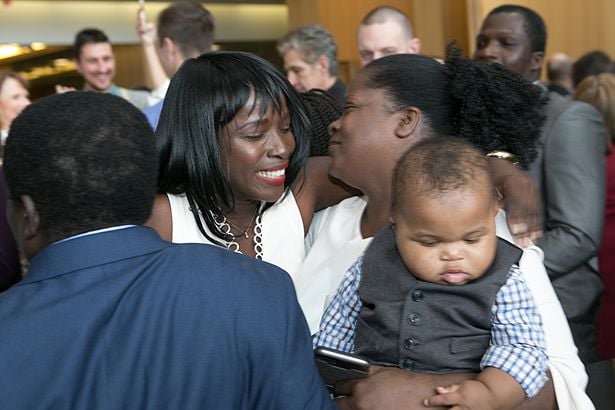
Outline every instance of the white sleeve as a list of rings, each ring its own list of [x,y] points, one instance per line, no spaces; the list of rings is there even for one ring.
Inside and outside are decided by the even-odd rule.
[[[560,410],[590,410],[595,408],[585,391],[588,379],[583,365],[578,355],[564,312],[552,286],[543,263],[544,255],[539,247],[533,245],[523,249],[523,255],[519,265],[542,319],[550,370],[558,405]],[[496,227],[498,236],[512,242],[512,237],[506,224],[505,213],[501,210],[496,218]]]

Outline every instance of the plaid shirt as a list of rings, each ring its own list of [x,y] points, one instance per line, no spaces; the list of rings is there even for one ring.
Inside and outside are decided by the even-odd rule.
[[[496,295],[496,300],[491,310],[492,316],[491,343],[480,363],[480,368],[491,367],[498,368],[513,377],[523,388],[528,398],[534,397],[544,385],[547,379],[546,373],[547,365],[546,345],[540,317],[522,274],[517,265],[514,265],[508,273],[508,279]],[[362,258],[359,258],[348,270],[334,297],[326,309],[320,324],[320,331],[313,336],[313,347],[323,346],[347,352],[353,352],[355,330],[361,307],[358,291],[362,273]]]

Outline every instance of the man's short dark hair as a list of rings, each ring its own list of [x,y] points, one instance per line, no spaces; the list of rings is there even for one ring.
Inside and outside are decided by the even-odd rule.
[[[176,45],[185,58],[196,57],[205,52],[210,51],[214,40],[214,19],[211,13],[198,2],[191,1],[189,2],[177,2],[172,4],[160,12],[158,19],[158,36],[160,43],[165,38],[171,39]]]
[[[582,80],[589,76],[605,73],[615,73],[615,63],[608,54],[600,50],[594,50],[583,55],[574,62],[572,70],[572,78],[574,87],[578,86]]]
[[[144,115],[125,99],[110,94],[80,91],[48,96],[28,106],[13,122],[5,149],[4,171],[10,198],[17,201],[23,194],[32,197],[40,216],[41,229],[54,241],[80,233],[113,226],[144,223],[150,215],[156,188],[157,158],[153,133]]]
[[[106,34],[102,31],[98,29],[94,28],[87,28],[80,31],[76,34],[73,48],[74,48],[75,57],[78,61],[80,59],[81,51],[84,45],[92,43],[110,43],[109,39]]]
[[[504,13],[516,13],[522,15],[525,21],[524,28],[529,40],[530,47],[532,52],[545,52],[546,48],[547,35],[547,31],[545,23],[541,16],[537,13],[529,8],[518,5],[507,4],[495,8],[488,13],[487,18],[495,14]]]

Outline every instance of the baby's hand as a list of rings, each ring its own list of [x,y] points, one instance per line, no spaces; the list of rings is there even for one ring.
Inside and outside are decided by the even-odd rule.
[[[470,380],[459,384],[455,384],[443,387],[436,388],[437,395],[424,399],[423,404],[427,407],[450,406],[450,410],[493,410],[489,399],[491,394],[483,383],[475,380]]]
[[[436,389],[437,393],[442,394],[448,393],[452,393],[458,391],[461,385],[459,384],[454,384],[444,387],[437,387]]]

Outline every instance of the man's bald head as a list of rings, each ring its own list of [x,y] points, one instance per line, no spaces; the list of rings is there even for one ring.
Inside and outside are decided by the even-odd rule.
[[[571,57],[563,53],[559,52],[550,56],[547,61],[547,76],[550,82],[551,81],[561,82],[565,81],[571,77],[573,61],[572,61]]]
[[[408,17],[402,12],[395,8],[387,6],[382,6],[374,9],[367,14],[360,23],[357,33],[357,44],[359,51],[361,62],[363,66],[372,61],[387,55],[396,54],[416,54],[420,52],[420,40],[414,36],[413,29]]]

